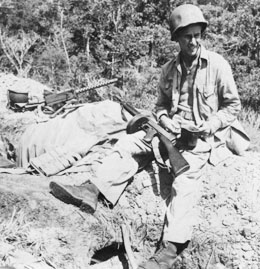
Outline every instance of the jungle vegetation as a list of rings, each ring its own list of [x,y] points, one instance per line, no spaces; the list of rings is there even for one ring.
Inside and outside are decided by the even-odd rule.
[[[195,0],[191,1],[175,0],[22,0],[2,0],[0,7],[0,72],[10,72],[22,77],[30,77],[48,85],[54,89],[61,90],[70,87],[82,87],[100,78],[109,79],[116,77],[123,77],[123,83],[127,98],[139,107],[150,108],[156,98],[157,84],[161,66],[168,60],[175,56],[178,50],[177,44],[171,41],[168,26],[168,18],[170,10],[183,3],[192,3],[198,5],[202,9],[209,24],[203,42],[206,47],[223,55],[231,64],[244,108],[253,110],[258,112],[260,99],[259,95],[260,83],[260,0]]]

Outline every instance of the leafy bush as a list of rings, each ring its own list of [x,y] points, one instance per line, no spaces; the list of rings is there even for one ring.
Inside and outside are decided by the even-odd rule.
[[[129,0],[101,0],[66,0],[58,1],[26,0],[22,1],[10,0],[3,0],[0,12],[0,24],[9,36],[16,36],[18,32],[22,30],[26,33],[33,31],[41,38],[30,48],[29,55],[33,59],[31,69],[28,75],[54,88],[79,87],[86,85],[89,79],[110,78],[116,76],[124,76],[124,83],[127,88],[129,98],[134,98],[138,106],[149,107],[155,98],[156,92],[156,85],[160,71],[160,67],[167,61],[175,56],[178,50],[177,44],[170,41],[170,36],[167,21],[171,9],[187,1]],[[231,64],[241,97],[243,105],[258,110],[260,51],[259,41],[260,37],[259,29],[260,25],[260,3],[253,1],[234,0],[230,1],[212,1],[196,0],[197,4],[201,7],[206,18],[209,22],[209,26],[206,32],[204,44],[209,48],[223,55]],[[1,69],[5,71],[16,72],[13,65],[9,61],[1,48]]]

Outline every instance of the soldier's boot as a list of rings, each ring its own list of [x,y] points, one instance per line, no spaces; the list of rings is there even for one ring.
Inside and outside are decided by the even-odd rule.
[[[177,257],[177,248],[174,243],[168,241],[164,241],[161,246],[159,250],[145,263],[139,266],[138,269],[172,269]]]
[[[58,199],[64,202],[65,203],[74,205],[78,207],[83,211],[92,214],[96,211],[98,200],[98,196],[100,192],[96,186],[90,182],[84,183],[81,185],[77,186],[63,185],[59,183],[51,181],[49,185],[52,194]]]

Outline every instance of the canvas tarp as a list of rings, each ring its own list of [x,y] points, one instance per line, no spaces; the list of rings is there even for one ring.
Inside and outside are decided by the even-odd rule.
[[[123,118],[122,112],[120,104],[109,100],[93,103],[88,103],[73,112],[66,115],[66,117],[58,116],[48,121],[31,125],[23,134],[19,143],[17,151],[18,158],[17,167],[27,168],[31,165],[37,170],[48,176],[56,174],[72,166],[90,153],[92,156],[89,160],[93,158],[93,149],[100,151],[106,150],[110,144],[108,141],[115,141],[119,137],[125,134],[126,122]]]

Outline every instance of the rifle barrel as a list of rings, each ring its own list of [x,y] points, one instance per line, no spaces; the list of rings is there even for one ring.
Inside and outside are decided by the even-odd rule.
[[[80,93],[93,89],[99,88],[105,86],[107,86],[114,83],[118,81],[118,79],[113,79],[111,80],[110,80],[102,82],[92,85],[91,85],[87,87],[82,88],[75,91],[77,94]]]
[[[133,116],[134,116],[140,113],[140,112],[130,105],[126,103],[123,103],[123,106],[127,112],[128,112]]]

